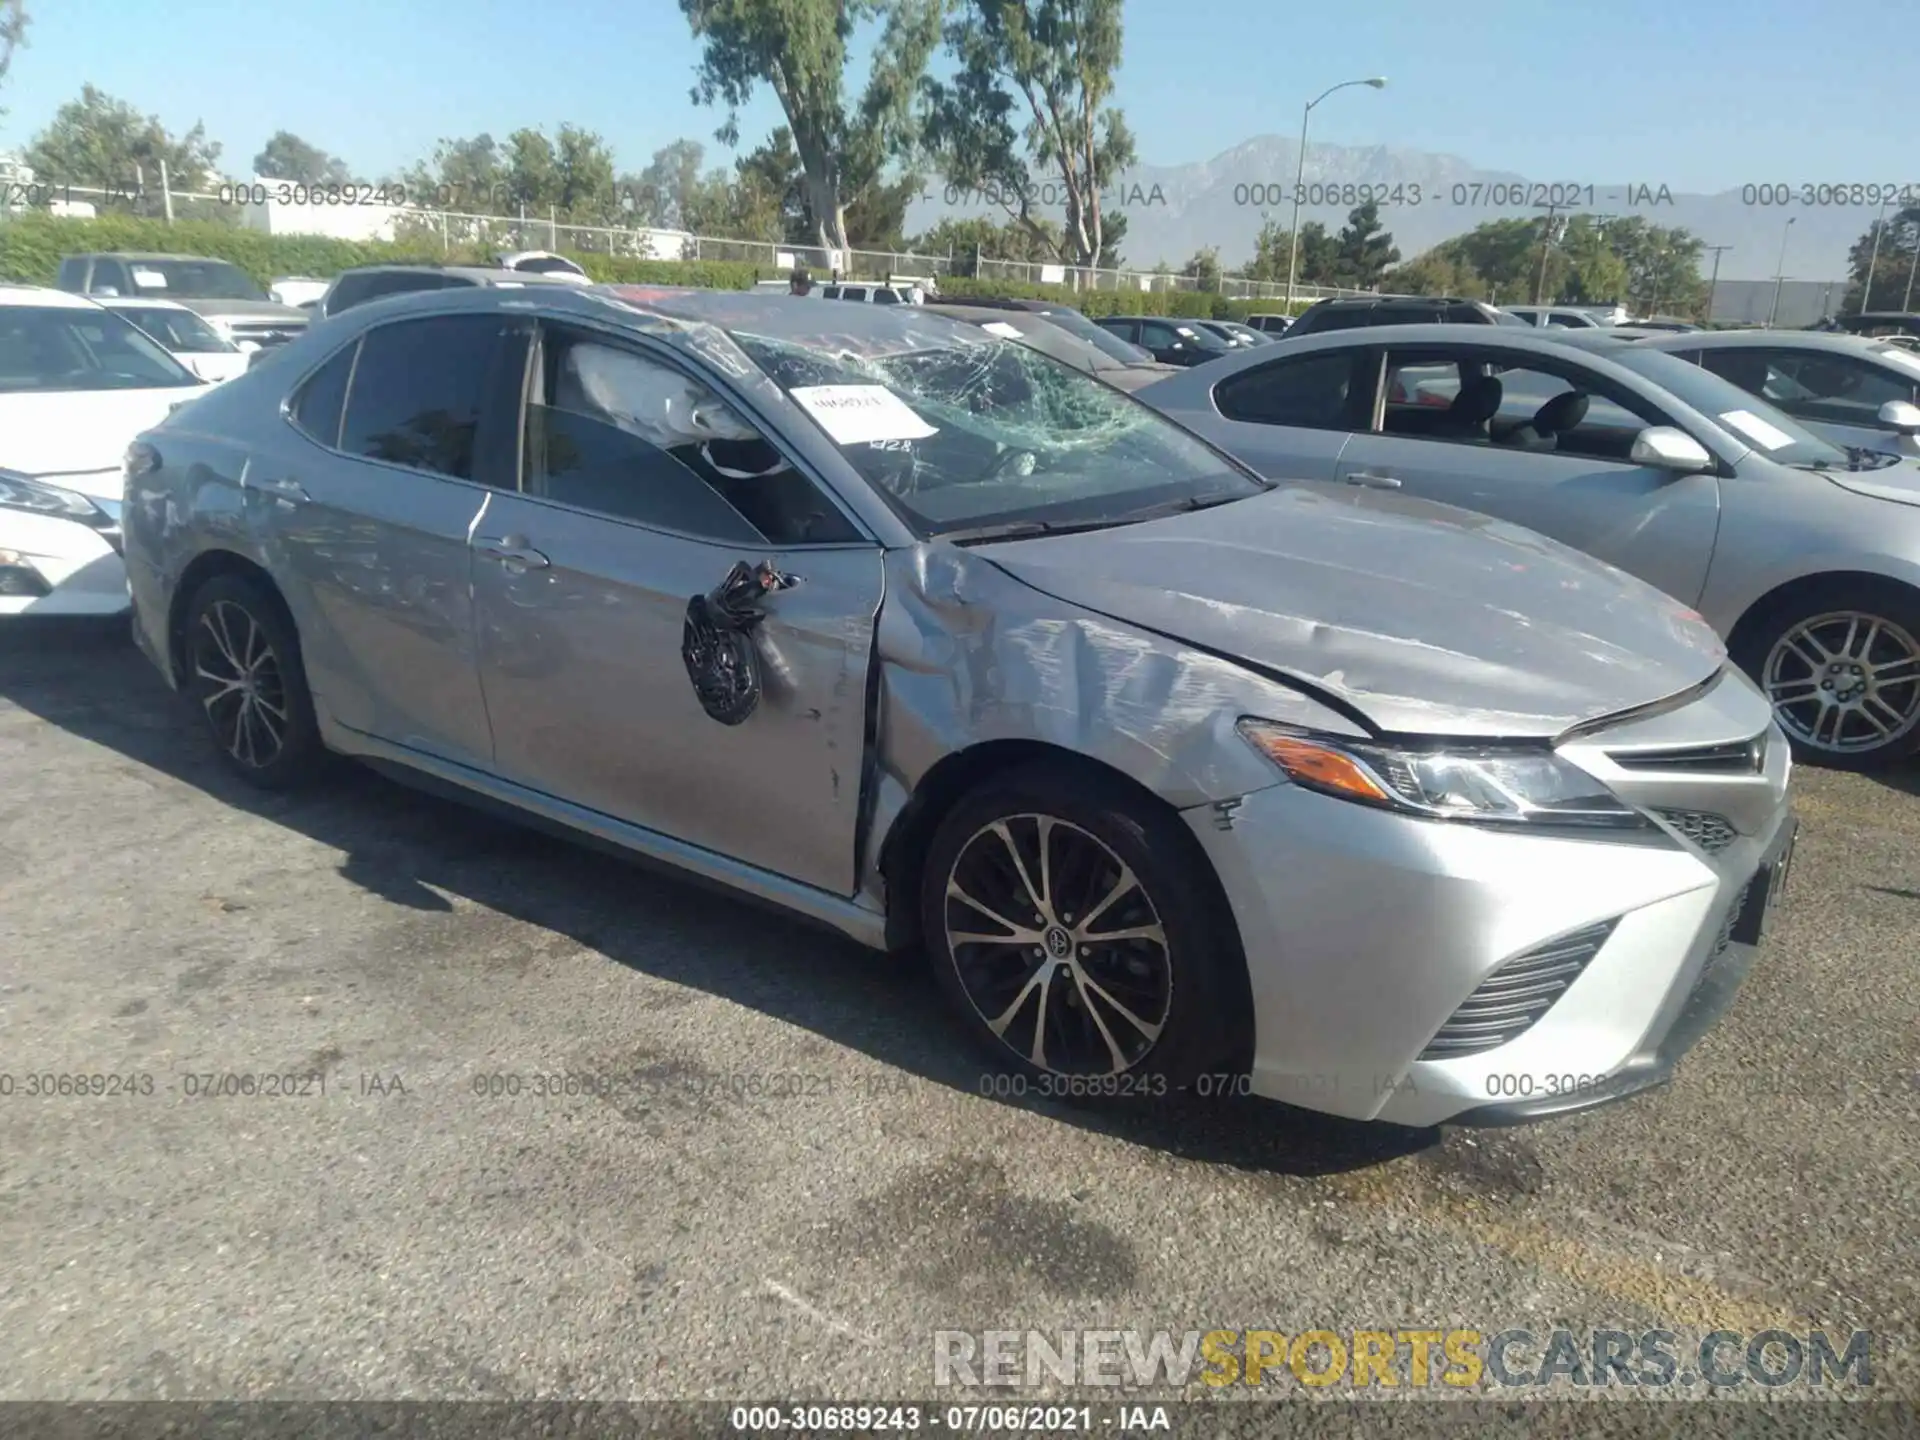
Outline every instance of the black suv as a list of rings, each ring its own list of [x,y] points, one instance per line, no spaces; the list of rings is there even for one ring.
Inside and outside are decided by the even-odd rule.
[[[320,318],[329,318],[358,305],[390,295],[436,289],[496,285],[518,286],[564,284],[570,281],[540,272],[499,268],[415,264],[355,267],[341,272],[314,307]]]
[[[1349,328],[1416,323],[1506,324],[1527,327],[1525,322],[1481,301],[1450,297],[1370,296],[1324,299],[1305,310],[1285,332],[1287,338]]]

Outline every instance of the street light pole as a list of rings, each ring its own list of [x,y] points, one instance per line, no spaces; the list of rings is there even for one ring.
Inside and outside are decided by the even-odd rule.
[[[1336,91],[1353,86],[1363,85],[1376,89],[1383,89],[1387,83],[1385,76],[1339,82],[1305,105],[1303,112],[1292,213],[1289,268],[1286,296],[1286,313],[1291,314],[1295,297],[1299,236],[1299,220],[1304,178],[1304,167],[1307,150],[1307,136],[1311,112],[1318,104]]]
[[[1712,322],[1715,302],[1717,295],[1717,277],[1722,253],[1735,247],[1728,245],[1703,247],[1712,251],[1714,257],[1710,281],[1709,302],[1705,318],[1708,323]]]
[[[1544,286],[1548,257],[1553,238],[1553,228],[1558,209],[1557,203],[1550,203],[1545,207],[1546,213],[1543,223],[1541,253],[1537,273],[1533,302],[1536,306],[1544,303]]]
[[[1916,219],[1913,228],[1913,236],[1914,252],[1902,307],[1903,312],[1911,312],[1916,273],[1920,273],[1920,219]]]
[[[1887,202],[1883,200],[1873,228],[1874,235],[1870,261],[1860,306],[1860,313],[1864,313],[1871,308],[1872,286],[1877,265],[1877,258],[1884,228],[1884,216]]]
[[[1776,275],[1776,285],[1767,328],[1772,328],[1777,319],[1781,290],[1784,279],[1784,260],[1791,229],[1798,217],[1789,217],[1783,227],[1783,235]]]

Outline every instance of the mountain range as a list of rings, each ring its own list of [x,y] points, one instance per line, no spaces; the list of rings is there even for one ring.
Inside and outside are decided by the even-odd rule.
[[[1875,219],[1874,205],[1800,205],[1800,181],[1774,186],[1763,182],[1715,194],[1682,193],[1665,186],[1656,171],[1604,182],[1576,176],[1541,177],[1481,168],[1457,156],[1390,146],[1354,147],[1313,143],[1307,147],[1306,200],[1324,198],[1325,186],[1341,187],[1333,204],[1302,204],[1300,218],[1338,230],[1355,204],[1370,195],[1379,200],[1382,220],[1404,260],[1490,220],[1539,214],[1534,202],[1557,201],[1563,211],[1642,217],[1655,225],[1684,228],[1708,245],[1726,245],[1719,270],[1722,279],[1772,279],[1781,266],[1782,238],[1787,239],[1784,272],[1791,279],[1834,281],[1846,276],[1848,251]],[[1177,267],[1202,248],[1217,247],[1223,264],[1233,267],[1250,260],[1261,225],[1269,218],[1289,226],[1298,147],[1292,138],[1268,134],[1248,140],[1210,159],[1181,165],[1137,165],[1110,188],[1108,205],[1125,213],[1128,227],[1122,250],[1129,266],[1145,269],[1163,261]],[[908,232],[918,233],[946,218],[1005,217],[989,198],[942,188],[933,180],[909,209]],[[1038,208],[1056,218],[1062,207],[1053,203]],[[1777,192],[1790,203],[1769,203]]]

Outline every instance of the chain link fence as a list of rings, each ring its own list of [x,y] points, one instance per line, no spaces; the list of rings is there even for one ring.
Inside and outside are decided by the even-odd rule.
[[[1064,266],[1056,263],[981,258],[974,262],[976,275],[1028,284],[1055,284],[1082,291],[1192,292],[1206,288],[1226,298],[1284,300],[1288,289],[1284,283],[1248,280],[1236,277],[1220,277],[1204,288],[1198,277],[1120,268]],[[1375,293],[1358,289],[1295,284],[1294,298],[1308,300]]]
[[[37,210],[60,214],[128,213],[156,218],[221,220],[269,233],[315,235],[347,240],[392,240],[442,252],[540,249],[668,261],[715,261],[753,265],[776,277],[802,266],[823,281],[837,273],[844,279],[883,280],[895,275],[937,279],[969,268],[977,277],[1112,292],[1195,291],[1204,288],[1197,277],[1125,268],[1084,267],[968,256],[956,267],[955,257],[900,250],[853,249],[843,252],[770,241],[698,235],[670,229],[579,224],[548,216],[486,214],[379,203],[379,186],[290,186],[281,182],[235,182],[207,191],[174,190],[164,181],[152,188],[143,174],[116,188],[39,182],[26,175],[8,186],[14,212]],[[1230,299],[1285,299],[1285,284],[1222,276],[1206,287]],[[1353,288],[1295,284],[1295,298],[1307,300],[1374,293]],[[279,198],[282,191],[299,192],[294,203]]]

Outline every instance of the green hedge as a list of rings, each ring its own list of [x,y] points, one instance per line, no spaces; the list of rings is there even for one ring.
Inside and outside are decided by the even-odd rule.
[[[956,302],[975,296],[1041,299],[1072,307],[1092,317],[1112,315],[1148,315],[1244,321],[1249,314],[1284,313],[1288,308],[1284,299],[1238,299],[1205,292],[1177,290],[1076,290],[1062,285],[1042,285],[985,277],[974,278],[950,277],[939,280],[940,298]],[[1312,302],[1296,299],[1292,308],[1296,314]]]
[[[231,261],[264,286],[282,275],[326,279],[354,265],[401,263],[489,263],[491,252],[457,246],[449,253],[426,242],[350,241],[316,236],[278,235],[210,222],[182,221],[169,225],[165,221],[116,216],[89,219],[28,215],[0,222],[0,279],[50,285],[55,281],[61,256],[79,253],[133,251],[195,255]],[[733,262],[673,262],[589,254],[572,255],[595,279],[606,282],[684,285],[722,289],[750,289],[758,278],[776,278],[777,272]]]
[[[232,261],[264,287],[280,276],[327,279],[348,267],[384,263],[490,263],[491,251],[458,247],[447,253],[429,241],[351,241],[316,236],[280,235],[204,221],[175,222],[119,216],[79,219],[34,214],[0,221],[0,279],[52,285],[62,256],[77,253],[136,251],[196,255]],[[958,302],[974,296],[1045,299],[1076,308],[1091,316],[1134,314],[1241,320],[1254,313],[1278,313],[1287,309],[1283,300],[1240,300],[1196,291],[1086,290],[989,278],[949,277],[940,281],[940,297]],[[738,262],[643,260],[589,253],[569,253],[592,277],[601,282],[680,285],[717,289],[750,289],[758,280],[783,278],[784,272]],[[1310,302],[1295,301],[1296,313]]]

